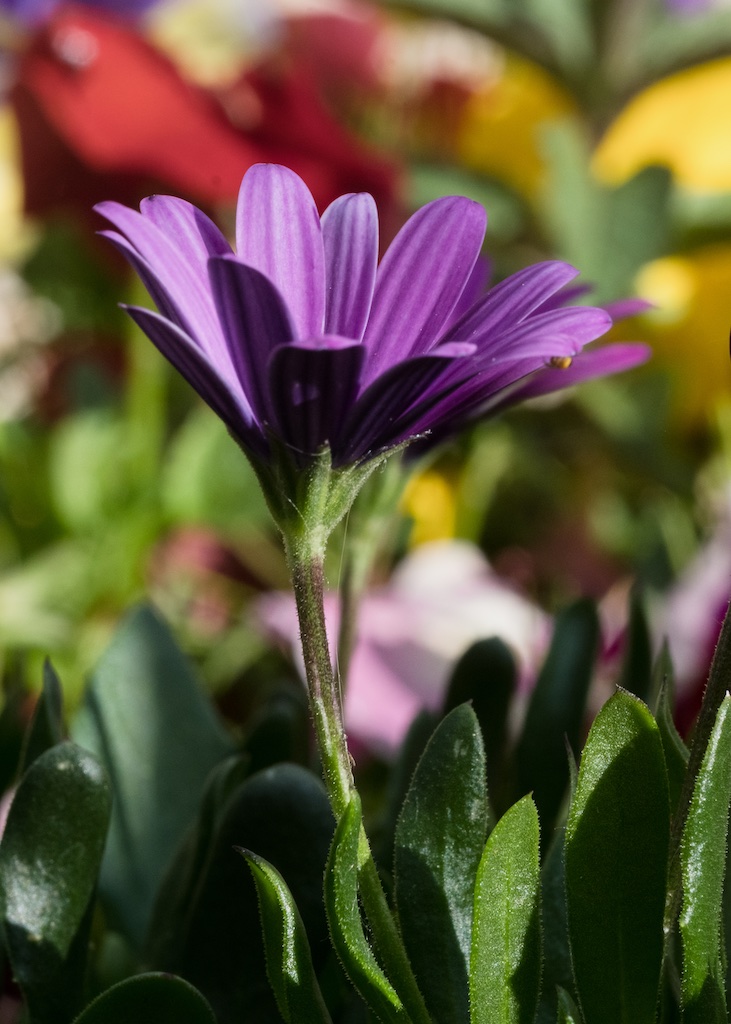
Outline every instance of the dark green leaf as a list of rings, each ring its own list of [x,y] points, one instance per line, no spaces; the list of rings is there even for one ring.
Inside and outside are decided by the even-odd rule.
[[[680,919],[680,931],[683,948],[682,998],[684,1010],[684,1021],[690,1024],[726,1024],[727,1019],[721,939],[721,907],[725,870],[729,804],[731,800],[731,698],[727,695],[721,704],[695,785],[682,838],[681,853],[683,903]]]
[[[18,774],[22,775],[30,764],[47,749],[63,741],[64,737],[63,716],[63,699],[60,681],[50,662],[45,660],[43,670],[43,683],[28,730],[25,735]]]
[[[404,944],[420,988],[433,1019],[441,1024],[467,1020],[469,1012],[469,966],[475,879],[487,832],[488,813],[485,777],[485,756],[479,723],[471,707],[465,703],[451,712],[440,724],[420,760],[397,825],[394,857],[395,899]]]
[[[433,713],[423,710],[414,719],[399,750],[396,761],[389,774],[386,792],[386,803],[383,826],[383,833],[379,846],[379,862],[390,865],[393,861],[393,851],[396,824],[418,762],[440,720]]]
[[[16,791],[0,846],[0,895],[5,942],[15,975],[27,1001],[33,1023],[64,1024],[78,1009],[85,966],[91,905],[109,821],[111,792],[103,770],[92,754],[70,743],[60,743],[40,755],[30,766]]]
[[[557,1010],[557,986],[567,989],[573,989],[573,975],[569,942],[566,903],[564,854],[566,832],[562,829],[555,833],[541,871],[543,941],[544,955],[541,996],[536,1024],[555,1024]]]
[[[669,841],[669,811],[667,778],[659,730],[645,704],[621,690],[605,704],[593,724],[582,757],[577,787],[570,809],[566,831],[566,887],[570,940],[577,991],[586,1024],[651,1024],[654,1020],[660,980],[663,945],[663,921]]]
[[[279,872],[263,859],[241,848],[240,853],[246,858],[257,888],[267,964],[267,972],[279,1009],[287,1024],[331,1024],[331,1018],[325,1006],[313,967],[308,938],[297,907],[287,886]]]
[[[532,1024],[536,1015],[540,990],[541,955],[539,849],[540,841],[538,815],[531,797],[527,795],[505,813],[489,837],[479,867],[476,886],[470,974],[470,1024]]]
[[[184,979],[165,974],[149,973],[133,977],[119,983],[97,997],[76,1020],[74,1024],[216,1024],[216,1020],[209,1005],[200,993]]]
[[[558,1009],[557,1024],[581,1024],[581,1020],[578,1009],[569,994],[564,990],[559,988],[557,993]]]
[[[596,611],[592,602],[582,599],[558,616],[550,649],[532,695],[516,754],[520,793],[532,791],[544,831],[549,829],[557,814],[569,779],[569,769],[565,744],[567,738],[575,754],[578,752],[586,699],[594,665],[599,636],[599,626]]]
[[[621,687],[645,701],[650,697],[652,674],[652,648],[649,627],[642,600],[638,588],[632,588],[629,601],[629,619],[626,633],[625,648],[619,683]]]
[[[200,838],[192,843],[188,860],[183,851],[172,863],[154,915],[147,960],[156,968],[183,975],[206,996],[221,1024],[238,1024],[243,1021],[259,1024],[280,1024],[281,1020],[266,973],[255,884],[234,849],[241,846],[254,851],[279,870],[295,900],[308,935],[317,972],[330,952],[322,895],[323,874],[334,827],[331,809],[320,778],[298,766],[284,763],[260,772],[229,791],[243,765],[234,763],[216,774],[209,787],[206,807],[197,826]],[[184,898],[175,899],[176,879]]]
[[[332,943],[351,981],[378,1019],[388,1024],[407,1024],[409,1018],[398,995],[381,969],[365,936],[358,899],[358,852],[361,827],[361,813],[359,796],[355,792],[338,824],[332,844],[325,875],[325,904]]]
[[[673,718],[674,693],[673,688],[672,671],[669,661],[669,655],[665,646],[656,667],[656,673],[662,676],[659,685],[655,715],[663,747],[668,778],[670,805],[673,813],[678,806],[689,757],[689,753],[675,726]]]
[[[208,773],[233,749],[166,625],[150,609],[140,608],[125,620],[96,669],[72,733],[81,744],[95,752],[109,772],[114,794],[114,809],[100,882],[102,897],[117,926],[138,946],[143,940],[155,894],[170,857],[196,814]]]
[[[496,798],[504,772],[504,758],[507,733],[507,719],[511,701],[515,692],[517,677],[517,669],[514,656],[506,644],[496,637],[474,643],[456,664],[450,682],[445,705],[447,711],[467,701],[471,701],[482,731],[487,761],[488,789],[494,803],[500,806],[500,800]]]

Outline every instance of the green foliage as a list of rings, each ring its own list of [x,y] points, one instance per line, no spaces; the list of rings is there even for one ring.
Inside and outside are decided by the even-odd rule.
[[[727,694],[719,708],[716,720],[694,788],[683,834],[681,848],[683,903],[679,922],[683,950],[682,996],[685,1024],[715,1024],[727,1021],[724,954],[721,933],[721,913],[726,860],[729,805],[731,801],[731,697]]]
[[[195,988],[182,979],[169,975],[147,973],[125,980],[112,987],[96,998],[76,1019],[74,1024],[156,1024],[217,1024],[209,1005]]]
[[[469,1011],[468,984],[475,880],[486,836],[488,816],[484,750],[479,723],[472,709],[465,703],[451,712],[441,723],[419,761],[396,828],[394,866],[396,906],[405,947],[431,1015],[440,1024],[467,1020]]]
[[[663,952],[663,927],[670,826],[667,778],[662,743],[656,723],[644,703],[621,690],[606,703],[593,724],[582,757],[578,781],[566,828],[566,890],[571,950],[578,995],[586,1024],[652,1024],[655,1020]]]
[[[0,908],[3,938],[15,976],[25,997],[31,1024],[67,1024],[79,1008],[83,987],[93,897],[109,821],[111,800],[110,787],[102,767],[93,755],[72,743],[60,743],[45,751],[30,765],[15,794],[0,847]]]
[[[196,813],[208,774],[233,748],[165,624],[151,611],[142,607],[126,618],[95,672],[72,730],[76,740],[97,755],[109,773],[114,799],[112,821],[100,879],[101,895],[116,924],[138,948],[142,944],[156,892],[169,859]]]
[[[480,862],[475,889],[474,918],[470,971],[470,1024],[530,1024],[535,1020],[540,988],[541,954],[539,851],[539,828],[538,815],[533,801],[528,795],[514,805],[499,821],[488,840]]]

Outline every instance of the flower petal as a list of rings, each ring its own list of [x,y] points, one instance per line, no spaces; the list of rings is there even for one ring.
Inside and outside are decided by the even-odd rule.
[[[342,432],[342,442],[334,451],[334,462],[338,464],[354,461],[393,445],[400,443],[416,432],[411,429],[413,422],[419,417],[428,397],[442,392],[439,384],[442,377],[448,373],[454,362],[474,354],[474,345],[444,345],[430,353],[404,361],[389,369],[366,388],[350,411]]]
[[[612,326],[612,319],[605,310],[597,307],[567,307],[527,317],[510,329],[492,332],[488,326],[484,331],[474,330],[468,339],[478,347],[477,364],[483,367],[493,362],[528,358],[536,354],[548,358],[553,356],[576,355],[587,344],[607,332]]]
[[[244,176],[239,194],[236,219],[237,254],[240,260],[260,271],[276,285],[287,303],[298,337],[305,338],[322,334],[325,308],[325,264],[320,219],[313,199],[302,179],[288,168],[272,164],[256,164]]]
[[[618,373],[642,364],[652,356],[652,350],[648,345],[637,343],[617,343],[602,346],[582,353],[573,360],[571,366],[564,370],[546,367],[531,377],[511,397],[511,401],[519,401],[551,393],[597,377]]]
[[[172,196],[154,195],[142,200],[140,207],[141,214],[154,223],[175,246],[187,262],[194,265],[198,273],[205,279],[207,260],[212,256],[230,255],[233,251],[226,238],[210,218],[190,202]]]
[[[315,339],[282,345],[272,353],[269,369],[269,402],[274,425],[290,449],[305,455],[316,453],[328,442],[332,445],[341,432],[343,420],[353,405],[365,353],[361,343],[349,339],[331,336],[322,336]]]
[[[367,380],[372,381],[397,362],[429,351],[437,341],[465,286],[471,275],[483,241],[486,221],[484,209],[474,201],[461,197],[445,197],[428,204],[416,212],[403,227],[387,251],[378,270],[370,318],[363,339],[369,350]]]
[[[371,305],[378,259],[378,217],[375,202],[367,192],[341,196],[326,209],[322,217],[322,226],[326,273],[326,290],[325,333],[362,340]]]
[[[267,413],[267,369],[270,356],[276,347],[294,339],[294,330],[286,305],[274,284],[259,271],[242,263],[234,256],[211,258],[208,263],[212,293],[231,362],[258,418],[262,419]]]
[[[476,335],[481,338],[504,329],[506,325],[511,327],[519,323],[541,306],[568,282],[577,276],[578,271],[569,264],[559,261],[548,261],[526,268],[507,278],[491,289],[484,298],[476,303],[447,333],[444,340],[476,341]]]
[[[640,298],[626,298],[610,303],[605,304],[604,307],[611,317],[614,322],[636,316],[655,308],[653,303]]]
[[[155,312],[140,307],[124,306],[127,312],[158,349],[192,386],[209,406],[223,421],[234,436],[255,450],[264,448],[263,435],[254,417],[246,396],[238,386],[238,382],[222,376],[218,367],[214,366],[203,351],[184,332]]]
[[[151,274],[158,282],[157,292],[161,290],[168,296],[164,312],[187,333],[193,337],[216,361],[225,349],[207,280],[192,268],[183,255],[153,222],[139,213],[115,202],[103,202],[94,208],[113,224],[146,264],[148,278]],[[120,248],[118,240],[112,239]],[[128,251],[124,254],[131,259]]]

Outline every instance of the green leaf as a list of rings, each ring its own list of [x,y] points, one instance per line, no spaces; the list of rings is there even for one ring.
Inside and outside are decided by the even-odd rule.
[[[236,847],[254,850],[281,874],[297,906],[309,938],[316,972],[331,953],[322,897],[323,875],[334,828],[332,812],[321,779],[297,765],[283,764],[264,770],[241,782],[242,763],[232,761],[214,773],[200,817],[185,846],[169,867],[155,911],[145,960],[155,968],[183,975],[204,994],[222,1021],[251,1021],[257,1024],[282,1024],[267,976],[255,884],[249,872],[243,869]]]
[[[557,1024],[581,1024],[581,1018],[577,1007],[569,994],[563,989],[559,988],[557,993],[558,1009]]]
[[[325,904],[332,943],[350,980],[378,1019],[386,1023],[407,1024],[409,1018],[398,995],[381,969],[365,936],[358,900],[358,854],[361,825],[361,809],[358,794],[354,793],[337,826],[326,868],[324,890]]]
[[[488,839],[479,867],[476,885],[470,978],[470,1024],[532,1024],[536,1015],[540,988],[541,956],[539,849],[540,842],[538,815],[532,799],[527,795],[505,813]]]
[[[250,868],[257,888],[267,964],[267,973],[275,995],[279,1009],[287,1024],[331,1024],[331,1018],[325,1006],[313,966],[309,943],[302,919],[290,892],[280,873],[265,860],[246,850],[240,849]]]
[[[464,1021],[469,1013],[469,967],[475,880],[487,833],[488,814],[484,751],[480,726],[472,708],[465,703],[451,712],[439,725],[420,760],[396,827],[394,865],[396,906],[405,948],[429,1011],[436,1022]]]
[[[569,780],[569,768],[566,750],[566,738],[574,752],[578,753],[586,699],[593,670],[599,637],[599,625],[594,603],[582,599],[566,609],[557,619],[550,649],[530,700],[524,727],[516,750],[519,790],[521,794],[532,791],[544,831],[549,830],[557,814]]]
[[[682,999],[686,1024],[725,1024],[727,1018],[721,936],[721,907],[725,872],[729,805],[731,801],[731,698],[728,694],[720,705],[713,730],[695,784],[682,839],[681,856],[683,903],[680,919],[680,931],[683,949]]]
[[[60,681],[50,662],[46,660],[43,667],[43,680],[42,689],[37,701],[31,721],[25,735],[19,769],[19,776],[46,750],[62,742],[64,738],[63,713],[63,698]]]
[[[668,778],[670,806],[673,813],[678,806],[689,759],[689,752],[678,732],[673,719],[674,693],[672,671],[666,644],[659,657],[655,672],[656,676],[661,677],[657,694],[656,711],[655,715],[663,747]]]
[[[544,955],[541,996],[536,1024],[555,1024],[557,1010],[557,988],[573,989],[573,973],[569,943],[565,881],[565,829],[560,829],[554,835],[541,871],[543,942]]]
[[[14,796],[0,847],[0,902],[5,943],[15,976],[23,992],[34,1024],[65,1024],[78,1009],[84,973],[91,906],[110,816],[110,790],[104,771],[91,753],[67,742],[48,749],[30,765]]]
[[[209,773],[233,748],[166,625],[149,608],[137,609],[123,622],[96,670],[73,728],[74,738],[97,755],[109,772],[114,795],[112,822],[100,880],[101,895],[116,925],[138,948],[143,941],[155,895],[168,861],[196,814]]]
[[[494,803],[500,804],[496,796],[504,782],[504,768],[508,713],[517,682],[517,669],[514,656],[506,644],[496,637],[474,643],[457,662],[450,681],[445,704],[445,710],[450,710],[467,701],[471,702],[482,731],[487,761],[488,790]]]
[[[667,778],[659,729],[646,706],[633,696],[621,690],[604,705],[591,728],[582,758],[577,786],[567,822],[565,860],[569,931],[577,992],[586,1024],[651,1024],[654,1020],[660,980],[663,946],[663,921],[669,841],[669,811]]]
[[[165,974],[147,973],[124,980],[104,992],[85,1008],[73,1024],[216,1024],[216,1019],[208,1003],[198,991],[184,979]]]
[[[620,686],[645,701],[650,697],[652,674],[652,648],[648,621],[640,594],[637,588],[632,588],[629,601],[629,618],[626,635],[626,644],[619,681]]]

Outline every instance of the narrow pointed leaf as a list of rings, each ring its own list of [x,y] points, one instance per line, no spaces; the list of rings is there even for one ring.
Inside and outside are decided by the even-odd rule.
[[[566,738],[577,755],[586,700],[599,638],[599,628],[596,610],[589,600],[581,600],[565,610],[557,620],[549,653],[541,671],[528,708],[524,727],[516,752],[519,793],[533,792],[545,834],[556,817],[569,780],[569,771],[565,744]]]
[[[558,1009],[557,1024],[581,1024],[581,1018],[577,1007],[569,994],[563,989],[559,988],[557,993],[558,1005]]]
[[[582,757],[577,786],[567,822],[565,860],[569,932],[578,998],[586,1024],[653,1024],[659,988],[663,947],[663,922],[669,842],[669,809],[667,780],[660,732],[645,704],[621,690],[604,705],[591,728]]]
[[[500,820],[488,839],[479,867],[476,886],[470,974],[470,1024],[531,1024],[535,1019],[540,991],[541,957],[539,848],[540,841],[538,815],[532,799],[527,795],[511,808]]]
[[[143,940],[156,892],[169,859],[194,818],[210,771],[231,752],[232,745],[165,623],[147,608],[139,608],[124,621],[95,671],[73,731],[75,739],[96,754],[109,773],[114,793],[112,821],[100,879],[100,891],[117,927],[138,947]]]
[[[303,923],[290,891],[280,873],[269,863],[252,852],[240,849],[250,868],[257,890],[267,964],[267,973],[281,1013],[287,1024],[331,1024],[331,1018],[325,1006],[313,966],[309,943]]]
[[[104,772],[94,755],[68,742],[54,746],[34,760],[24,775],[13,800],[0,847],[0,906],[5,944],[15,976],[28,1004],[30,1019],[36,1024],[65,1024],[79,1008],[89,934],[90,910],[107,830],[110,811],[110,788]]]
[[[626,643],[619,683],[623,688],[633,693],[641,699],[647,701],[650,697],[652,674],[652,648],[648,621],[640,594],[637,589],[633,587],[629,601],[629,620],[627,628]]]
[[[19,770],[19,776],[46,750],[62,742],[64,738],[63,711],[63,698],[60,680],[50,662],[46,659],[43,669],[43,683],[29,727],[24,738]]]
[[[541,994],[536,1024],[554,1024],[558,1006],[558,988],[573,989],[573,974],[569,941],[566,902],[565,871],[565,831],[561,829],[555,833],[541,870],[543,943],[544,953]]]
[[[727,695],[721,704],[695,785],[682,838],[681,857],[683,904],[680,920],[680,931],[683,949],[682,998],[685,1024],[725,1024],[727,1017],[721,937],[721,907],[724,883],[729,805],[731,801],[731,696]]]
[[[361,825],[361,810],[358,795],[354,794],[336,829],[325,874],[324,898],[332,943],[349,978],[376,1017],[385,1024],[408,1024],[409,1018],[398,995],[381,969],[365,936],[358,900],[358,850]]]
[[[478,719],[469,704],[461,704],[442,721],[421,757],[396,827],[394,865],[396,906],[405,947],[429,1011],[436,1022],[466,1021],[469,1010],[469,989],[468,985],[474,885],[486,837],[488,817],[484,748]]]
[[[456,664],[450,681],[445,704],[447,711],[466,701],[470,701],[481,727],[487,762],[488,789],[493,805],[500,808],[500,784],[504,778],[504,766],[508,712],[517,682],[517,669],[514,656],[506,644],[496,636],[473,644]]]
[[[678,732],[673,719],[673,691],[672,678],[669,672],[664,672],[659,687],[655,717],[657,722],[663,747],[668,778],[670,806],[673,813],[678,805],[689,758],[689,752]]]
[[[124,980],[104,992],[85,1008],[73,1024],[216,1024],[216,1019],[209,1005],[202,995],[184,979],[165,974],[147,973]]]

